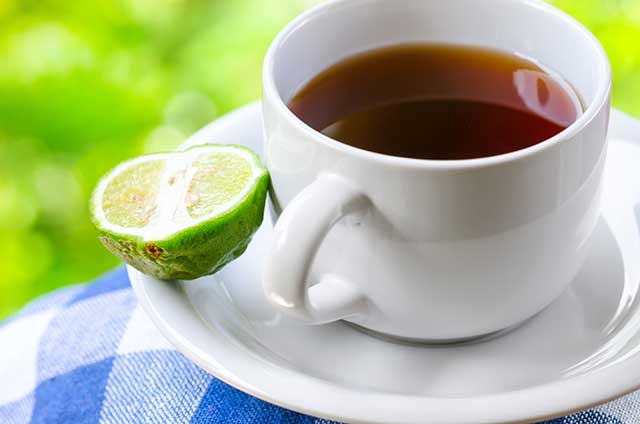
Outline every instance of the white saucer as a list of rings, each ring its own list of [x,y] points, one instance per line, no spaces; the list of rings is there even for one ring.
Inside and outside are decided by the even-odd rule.
[[[300,412],[347,422],[386,423],[489,423],[540,420],[573,412],[617,397],[640,387],[640,307],[638,293],[640,276],[640,123],[614,110],[604,193],[604,208],[590,256],[580,274],[563,295],[542,313],[505,336],[474,344],[433,347],[396,344],[373,338],[343,323],[315,327],[303,326],[280,315],[267,304],[260,285],[262,261],[273,229],[268,216],[245,254],[217,275],[182,284],[159,281],[128,268],[131,281],[142,306],[163,334],[186,356],[218,378],[254,396]],[[259,104],[251,104],[215,122],[196,134],[187,144],[213,141],[244,144],[261,152],[261,121]]]

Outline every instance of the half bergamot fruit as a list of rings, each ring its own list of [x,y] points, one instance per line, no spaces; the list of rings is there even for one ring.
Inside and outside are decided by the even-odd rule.
[[[262,221],[269,178],[268,173],[254,152],[242,146],[210,144],[178,152],[153,154],[139,157],[122,163],[103,177],[94,191],[91,201],[92,219],[100,234],[100,240],[110,251],[143,273],[165,280],[176,279],[189,280],[214,273],[243,253]]]

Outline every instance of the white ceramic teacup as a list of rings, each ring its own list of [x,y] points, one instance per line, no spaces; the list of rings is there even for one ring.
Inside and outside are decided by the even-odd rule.
[[[284,312],[315,324],[344,319],[371,331],[399,338],[434,342],[460,340],[491,334],[518,324],[542,310],[567,287],[583,262],[591,234],[597,221],[610,103],[611,78],[608,60],[598,41],[579,23],[551,6],[534,0],[341,0],[325,3],[303,14],[284,29],[272,45],[265,60],[263,106],[266,157],[273,184],[272,203],[277,219],[274,243],[267,259],[263,285],[270,301]],[[576,122],[557,135],[532,147],[497,156],[467,160],[434,161],[394,157],[361,150],[331,139],[305,125],[285,105],[302,85],[331,65],[351,55],[377,47],[407,42],[435,42],[489,47],[522,54],[555,71],[573,86],[585,105],[584,111]]]

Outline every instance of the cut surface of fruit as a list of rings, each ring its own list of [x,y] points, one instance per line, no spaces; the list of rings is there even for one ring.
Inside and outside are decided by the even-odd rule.
[[[199,157],[193,162],[196,172],[189,184],[185,199],[185,203],[190,217],[197,219],[214,213],[218,210],[223,209],[238,196],[247,185],[253,175],[253,169],[250,163],[244,158],[229,153],[211,153]]]
[[[261,223],[268,184],[268,174],[255,153],[241,146],[212,144],[192,148],[184,151],[143,156],[120,164],[100,181],[93,194],[91,204],[92,217],[106,247],[124,260],[142,271],[160,278],[195,278],[215,271],[244,251],[251,236]]]
[[[166,167],[165,161],[161,159],[151,159],[127,168],[112,178],[106,186],[102,198],[102,207],[104,211],[104,217],[106,221],[120,227],[139,228],[146,226],[156,210],[158,193],[160,187],[159,182]]]
[[[117,232],[142,236],[146,239],[161,238],[232,208],[246,192],[253,188],[257,179],[263,176],[266,172],[253,153],[242,147],[222,145],[208,145],[193,148],[183,152],[167,153],[144,156],[122,163],[105,177],[95,190],[94,201],[95,217],[104,228]]]

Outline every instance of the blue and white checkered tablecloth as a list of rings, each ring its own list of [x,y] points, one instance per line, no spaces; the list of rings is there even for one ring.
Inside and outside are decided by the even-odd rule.
[[[272,405],[240,392],[204,372],[174,349],[155,328],[138,305],[124,268],[121,267],[90,284],[65,288],[34,301],[17,314],[0,324],[0,424],[31,423],[222,423],[226,424],[281,423],[305,423],[330,424],[327,420],[307,416]],[[582,423],[587,424],[640,423],[640,393],[636,392],[597,408],[548,422],[553,423]]]

